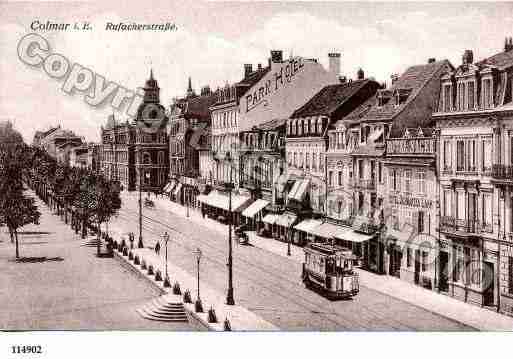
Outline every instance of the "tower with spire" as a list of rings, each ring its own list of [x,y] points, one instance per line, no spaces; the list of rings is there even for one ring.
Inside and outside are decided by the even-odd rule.
[[[191,78],[189,75],[188,82],[188,86],[186,94],[186,98],[196,97],[196,94],[192,87],[192,83]]]
[[[150,69],[150,77],[146,82],[144,88],[143,87],[144,93],[143,102],[146,103],[159,103],[160,99],[159,95],[160,89],[157,82],[154,78],[153,71],[154,70]]]

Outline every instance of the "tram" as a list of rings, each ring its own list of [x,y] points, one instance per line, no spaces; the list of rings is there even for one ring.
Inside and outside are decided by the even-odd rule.
[[[359,279],[358,274],[353,271],[353,262],[356,257],[348,250],[342,247],[325,243],[311,243],[304,247],[305,256],[305,260],[303,264],[302,276],[303,282],[307,288],[316,290],[325,296],[330,299],[346,299],[356,295],[359,291]]]

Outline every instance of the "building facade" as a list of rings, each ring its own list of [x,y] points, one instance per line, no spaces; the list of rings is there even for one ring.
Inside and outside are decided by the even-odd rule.
[[[433,128],[406,128],[402,136],[398,137],[393,136],[386,139],[385,156],[383,163],[385,171],[388,175],[385,181],[385,190],[383,194],[384,208],[383,214],[384,218],[383,239],[385,243],[385,248],[389,248],[390,254],[388,273],[401,279],[428,289],[436,289],[439,283],[440,273],[436,270],[439,242],[438,228],[439,224],[439,206],[438,185],[436,167],[437,139]]]
[[[483,306],[494,306],[507,313],[513,313],[513,216],[512,212],[513,194],[512,150],[513,134],[513,45],[507,42],[504,51],[481,61],[474,63],[472,50],[465,50],[461,65],[452,71],[446,71],[442,79],[438,109],[434,116],[440,135],[440,153],[438,162],[440,179],[441,223],[440,269],[445,275],[439,289],[461,300]]]
[[[150,77],[145,83],[143,100],[138,109],[136,117],[133,122],[117,122],[113,115],[109,116],[106,126],[101,130],[102,144],[102,164],[103,172],[109,179],[119,181],[126,190],[135,190],[140,188],[144,191],[160,192],[167,182],[169,168],[168,155],[168,140],[166,128],[168,120],[164,107],[160,103],[160,89],[151,70]]]

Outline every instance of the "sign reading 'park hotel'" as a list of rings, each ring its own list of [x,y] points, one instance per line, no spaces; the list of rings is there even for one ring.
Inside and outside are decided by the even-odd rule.
[[[317,60],[298,57],[293,57],[283,60],[280,53],[278,58],[274,58],[270,63],[270,69],[264,77],[250,88],[241,99],[240,109],[241,113],[240,130],[244,131],[263,123],[276,119],[288,118],[294,111],[305,103],[315,94],[326,85],[339,83],[339,74],[327,71]]]

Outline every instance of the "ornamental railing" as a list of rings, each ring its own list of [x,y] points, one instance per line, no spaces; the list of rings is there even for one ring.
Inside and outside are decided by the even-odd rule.
[[[492,168],[492,177],[497,179],[513,181],[513,166],[511,165],[504,165],[494,164]]]
[[[491,232],[493,229],[491,223],[482,223],[477,220],[458,219],[452,216],[441,216],[440,229],[443,232],[460,232],[474,234],[472,233]]]

